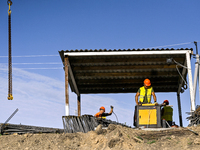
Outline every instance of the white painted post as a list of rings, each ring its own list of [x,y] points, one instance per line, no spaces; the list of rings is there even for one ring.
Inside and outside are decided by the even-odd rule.
[[[65,108],[65,115],[68,116],[69,116],[69,104],[66,103]]]
[[[199,65],[199,75],[198,73],[199,77],[199,102],[200,100],[200,62]]]
[[[191,108],[191,112],[195,111],[195,104],[194,93],[192,79],[192,74],[191,65],[190,56],[190,52],[188,52],[190,51],[186,52],[187,68],[188,72],[189,88],[190,92]]]
[[[196,102],[196,90],[198,79],[198,75],[199,71],[198,73],[199,69],[199,56],[200,55],[196,54],[196,61],[195,66],[194,79],[194,99]]]

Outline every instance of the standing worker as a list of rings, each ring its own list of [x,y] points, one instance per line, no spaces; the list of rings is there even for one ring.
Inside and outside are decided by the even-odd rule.
[[[151,96],[153,95],[154,100],[155,104],[157,101],[156,96],[154,92],[153,87],[151,87],[151,83],[149,79],[145,79],[144,82],[144,86],[139,88],[139,89],[136,94],[135,99],[136,104],[138,105],[138,98],[140,95],[139,102],[144,103],[151,103]]]
[[[161,105],[165,106],[161,109],[161,119],[167,121],[170,126],[172,126],[172,124],[173,118],[172,120],[173,114],[173,107],[172,109],[169,105],[169,101],[168,100],[164,100],[163,104]],[[163,125],[167,127],[168,127],[167,123],[166,125]]]
[[[111,106],[110,105],[111,109],[109,113],[105,113],[105,107],[101,106],[103,107],[100,107],[100,111],[94,115],[94,116],[98,118],[102,118],[106,119],[106,116],[108,116],[112,115],[113,109],[115,107]]]

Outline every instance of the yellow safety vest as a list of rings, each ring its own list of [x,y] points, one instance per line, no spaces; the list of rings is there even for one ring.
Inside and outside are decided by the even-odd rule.
[[[144,86],[142,87],[140,87],[140,97],[139,101],[142,102],[144,101],[145,94],[145,90],[146,91]],[[152,88],[153,87],[147,89],[147,98],[149,104],[151,101]]]
[[[163,116],[162,114],[161,119],[165,119],[167,121],[172,121],[173,112],[173,108],[172,108],[169,106],[167,106],[169,107],[165,106],[163,107],[164,111]]]

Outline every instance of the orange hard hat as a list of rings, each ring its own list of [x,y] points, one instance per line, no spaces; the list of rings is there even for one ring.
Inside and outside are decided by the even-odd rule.
[[[144,82],[145,85],[147,86],[151,86],[151,83],[149,79],[145,79]]]
[[[164,103],[166,103],[167,106],[169,103],[169,101],[168,100],[164,100],[163,104]]]
[[[101,108],[100,106],[100,110],[104,110],[105,113],[105,107],[102,106]]]

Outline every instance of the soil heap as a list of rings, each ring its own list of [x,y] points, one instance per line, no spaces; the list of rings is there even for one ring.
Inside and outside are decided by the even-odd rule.
[[[185,128],[177,128],[169,130],[159,131],[149,131],[130,128],[124,127],[117,125],[110,124],[107,129],[102,129],[100,124],[95,131],[91,131],[87,133],[80,133],[82,132],[74,133],[58,134],[54,133],[48,134],[44,133],[40,134],[24,134],[20,135],[16,134],[12,135],[0,135],[0,150],[6,149],[21,150],[21,149],[28,150],[43,150],[47,149],[58,150],[104,150],[132,150],[136,149],[143,150],[156,150],[160,149],[165,150],[174,150],[172,149],[180,150],[189,149],[200,150],[200,126]],[[190,129],[198,133],[199,135],[196,135],[192,132],[187,129]]]

